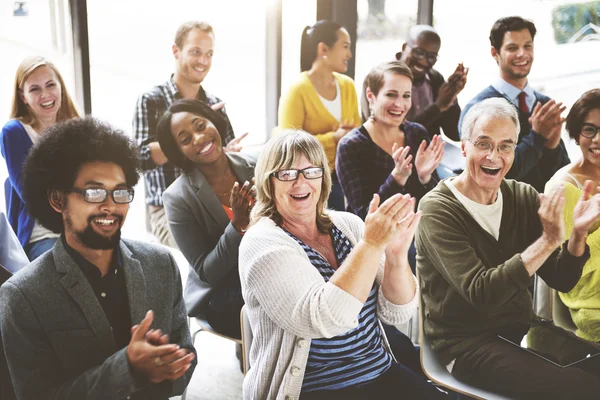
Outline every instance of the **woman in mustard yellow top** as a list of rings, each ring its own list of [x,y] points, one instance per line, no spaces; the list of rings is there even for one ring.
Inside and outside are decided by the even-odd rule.
[[[316,136],[325,150],[331,170],[334,171],[337,144],[344,135],[354,128],[361,125],[356,92],[353,80],[345,75],[352,54],[350,48],[351,43],[349,34],[343,27],[332,21],[323,20],[317,22],[311,27],[306,27],[303,32],[301,46],[301,73],[299,78],[280,99],[279,110],[279,129],[295,128],[302,129]],[[343,193],[334,172],[332,178],[332,191],[327,204],[330,209],[345,210]]]
[[[570,137],[576,141],[582,151],[582,158],[560,169],[547,184],[545,190],[547,194],[559,185],[564,185],[565,209],[564,213],[566,237],[571,234],[573,227],[573,215],[581,211],[576,205],[581,196],[588,197],[590,201],[583,203],[588,207],[595,207],[597,214],[596,222],[589,233],[586,241],[590,249],[590,258],[584,266],[581,278],[575,287],[569,293],[559,293],[560,298],[569,309],[574,323],[577,327],[576,334],[584,339],[600,343],[600,228],[600,165],[600,89],[594,89],[583,94],[572,107],[567,117],[566,127]]]

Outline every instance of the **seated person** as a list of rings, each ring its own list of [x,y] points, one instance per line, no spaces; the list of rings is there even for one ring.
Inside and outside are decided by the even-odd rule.
[[[177,245],[191,265],[185,296],[189,316],[198,317],[202,314],[218,332],[234,338],[241,338],[240,313],[243,301],[238,270],[238,248],[243,235],[249,224],[249,213],[253,203],[255,188],[251,184],[254,173],[255,160],[243,154],[224,151],[223,140],[227,125],[221,114],[199,100],[179,100],[172,104],[163,116],[158,125],[158,141],[167,158],[184,172],[163,194],[168,223]],[[205,288],[213,288],[209,294]]]
[[[119,130],[92,118],[69,120],[50,127],[31,152],[24,166],[23,193],[30,212],[44,227],[61,235],[54,247],[12,277],[0,287],[0,336],[17,400],[58,399],[165,399],[182,393],[189,382],[196,363],[185,313],[178,267],[169,251],[141,242],[120,239],[121,230],[134,194],[133,188],[138,181],[138,153],[133,143]]]
[[[404,63],[397,61],[383,63],[372,69],[365,79],[366,94],[370,113],[369,119],[360,127],[353,130],[339,141],[336,171],[348,202],[347,211],[354,213],[364,220],[368,212],[373,193],[377,193],[383,202],[396,193],[408,193],[419,201],[421,197],[435,186],[440,181],[435,170],[443,156],[443,143],[437,134],[430,143],[428,133],[422,125],[404,120],[411,107],[412,72]]]
[[[252,214],[251,225],[240,245],[240,273],[243,293],[254,338],[250,352],[250,369],[244,378],[243,399],[300,398],[304,400],[321,399],[388,399],[392,393],[401,393],[405,398],[436,399],[445,397],[419,375],[403,365],[395,362],[388,349],[380,323],[399,324],[409,319],[417,308],[418,288],[407,261],[407,251],[420,216],[414,212],[414,199],[397,193],[380,206],[379,195],[374,195],[365,222],[352,214],[325,210],[325,204],[332,186],[326,154],[317,139],[304,131],[287,131],[273,138],[266,144],[256,166],[257,198]]]
[[[573,229],[573,214],[579,211],[574,209],[582,195],[587,198],[593,195],[593,205],[598,214],[600,210],[599,197],[600,183],[600,163],[598,153],[600,146],[600,89],[594,89],[583,94],[575,103],[567,116],[566,127],[570,137],[578,144],[581,150],[582,156],[579,160],[568,165],[559,170],[546,186],[546,193],[552,190],[559,185],[563,185],[565,194],[565,208],[564,213],[567,238]],[[583,268],[582,277],[574,287],[566,293],[559,292],[560,298],[569,309],[574,323],[577,328],[576,334],[582,338],[595,342],[600,342],[600,270],[600,231],[598,225],[594,225],[588,235],[587,242],[590,248],[590,258]]]
[[[357,95],[353,80],[346,75],[349,60],[352,56],[351,49],[351,41],[348,31],[336,22],[326,20],[322,20],[304,28],[301,41],[301,73],[297,81],[281,97],[279,105],[279,129],[301,129],[316,136],[324,148],[328,158],[330,169],[334,173],[337,146],[341,138],[354,128],[360,124]],[[345,209],[344,196],[335,172],[332,176],[332,191],[328,200],[328,208],[341,211]]]
[[[406,119],[423,125],[432,137],[440,134],[441,127],[447,137],[456,141],[460,140],[458,132],[458,122],[460,117],[461,109],[457,102],[457,96],[466,85],[468,70],[460,63],[446,82],[441,74],[433,68],[437,60],[441,44],[440,37],[433,27],[426,25],[416,25],[410,28],[406,41],[402,46],[402,51],[396,54],[396,59],[405,63],[410,69],[414,78],[412,89],[412,106],[407,114]],[[363,114],[368,110],[363,102]]]
[[[513,105],[501,98],[491,98],[474,105],[464,118],[462,148],[466,161],[466,169],[461,175],[443,181],[422,199],[420,206],[423,216],[416,235],[417,263],[423,299],[424,330],[439,358],[457,379],[513,398],[574,399],[596,399],[600,390],[600,378],[575,367],[561,368],[521,349],[498,337],[502,335],[518,343],[527,332],[533,319],[532,298],[528,289],[536,272],[550,287],[567,293],[575,286],[589,257],[589,249],[585,242],[589,228],[600,216],[594,209],[588,207],[590,200],[581,197],[577,205],[583,211],[573,217],[573,231],[568,241],[564,243],[563,192],[561,188],[549,195],[540,195],[529,185],[504,178],[512,164],[519,133],[518,115]]]
[[[39,56],[26,57],[17,68],[15,78],[12,109],[10,115],[10,121],[5,124],[0,133],[0,150],[6,162],[9,180],[5,183],[7,215],[10,223],[30,261],[34,260],[42,254],[52,248],[59,235],[45,228],[31,216],[23,198],[22,175],[23,164],[33,145],[42,137],[45,129],[57,122],[77,117],[78,113],[68,93],[67,88],[60,73],[54,64]]]

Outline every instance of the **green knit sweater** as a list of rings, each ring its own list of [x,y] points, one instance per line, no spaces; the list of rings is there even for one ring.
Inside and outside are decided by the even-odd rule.
[[[523,264],[520,254],[542,235],[542,227],[537,212],[539,205],[538,193],[530,185],[512,180],[504,180],[501,185],[504,204],[498,241],[481,227],[457,199],[443,181],[422,199],[418,207],[424,212],[416,237],[417,261],[423,304],[424,332],[431,341],[433,350],[438,353],[443,363],[448,363],[469,348],[495,339],[498,334],[515,335],[525,335],[533,316],[531,295],[527,288],[533,283]],[[581,275],[583,266],[589,257],[589,247],[581,257],[575,257],[568,253],[566,241],[562,248],[555,251],[538,271],[539,276],[551,287],[566,293],[576,285]]]

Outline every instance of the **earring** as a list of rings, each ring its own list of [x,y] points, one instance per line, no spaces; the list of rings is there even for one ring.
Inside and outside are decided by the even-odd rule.
[[[369,111],[370,113],[369,115],[369,119],[373,121],[375,120],[375,114],[373,109],[370,105],[369,107]]]
[[[327,59],[327,55],[323,55],[322,57],[323,59]]]

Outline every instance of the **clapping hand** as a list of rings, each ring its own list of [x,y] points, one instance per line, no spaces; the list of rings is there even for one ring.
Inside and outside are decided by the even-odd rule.
[[[428,147],[425,140],[422,141],[417,151],[415,159],[415,165],[419,180],[423,185],[428,183],[434,170],[437,168],[443,157],[444,151],[444,143],[439,135],[435,135]]]
[[[574,232],[587,235],[587,234],[595,229],[600,221],[600,193],[592,196],[591,194],[593,190],[593,182],[590,180],[586,180],[583,189],[582,194],[573,211],[573,230]],[[600,191],[600,185],[596,188],[596,192]]]
[[[376,247],[380,247],[387,246],[389,242],[393,239],[406,223],[412,219],[411,214],[414,214],[414,199],[408,194],[403,195],[397,194],[388,199],[380,205],[380,200],[379,195],[374,194],[373,198],[369,205],[368,213],[365,219],[365,225],[363,237],[364,241]]]
[[[443,83],[439,88],[436,102],[441,111],[443,112],[450,108],[455,102],[458,95],[466,85],[468,70],[461,62],[456,68],[452,75],[448,79],[448,81]]]
[[[248,227],[250,220],[250,212],[255,202],[255,197],[256,189],[255,185],[247,181],[240,187],[239,183],[235,181],[230,197],[230,205],[232,209],[233,217],[231,221],[235,229],[239,232],[244,232]]]
[[[540,194],[540,206],[538,210],[538,215],[542,225],[543,230],[542,237],[550,244],[554,247],[560,246],[563,242],[565,238],[564,213],[564,205],[565,201],[563,193],[563,188],[562,185],[548,195]]]
[[[567,108],[562,103],[551,100],[542,105],[539,101],[535,106],[529,119],[532,129],[547,140],[544,146],[550,149],[554,149],[559,144],[561,137],[562,126],[565,120],[566,119],[561,117],[561,113]]]
[[[400,147],[394,142],[392,149],[392,157],[395,163],[395,166],[391,173],[392,176],[397,183],[401,186],[405,186],[406,182],[410,176],[412,172],[412,155],[409,154],[410,146]]]
[[[153,320],[153,312],[149,310],[144,319],[137,325],[132,328],[132,337],[126,351],[128,360],[132,368],[149,379],[152,383],[159,383],[165,380],[169,380],[173,381],[182,377],[190,367],[195,355],[194,353],[180,347],[175,344],[168,344],[168,336],[160,334],[160,331],[154,331],[149,332],[149,328]]]

